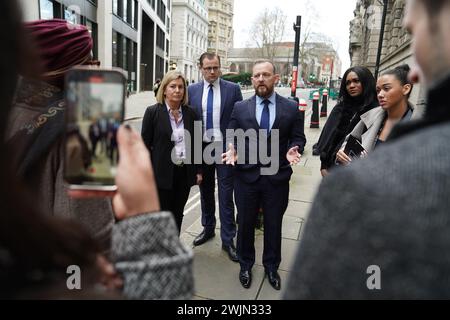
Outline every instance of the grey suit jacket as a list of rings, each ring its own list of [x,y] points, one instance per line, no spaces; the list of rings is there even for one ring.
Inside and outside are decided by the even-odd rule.
[[[360,121],[351,132],[352,133],[348,134],[340,149],[344,149],[350,135],[354,136],[356,138],[360,141],[364,148],[367,152],[371,152],[374,148],[376,144],[377,135],[381,126],[382,126],[385,115],[386,114],[382,107],[378,107],[368,111],[362,115]],[[410,121],[412,114],[411,109],[407,114],[401,121]]]
[[[347,167],[337,169],[323,180],[309,214],[285,294],[286,299],[329,299],[404,298],[417,299],[450,298],[450,195],[450,125],[448,121],[440,124],[424,128],[384,144],[382,149],[376,150],[370,156]],[[381,290],[369,290],[366,283],[373,283],[374,272],[367,269],[372,266],[380,267]]]

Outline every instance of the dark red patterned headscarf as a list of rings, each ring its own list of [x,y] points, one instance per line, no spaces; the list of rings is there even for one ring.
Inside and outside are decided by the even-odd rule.
[[[86,64],[91,58],[91,54],[93,43],[91,36],[88,30],[85,26],[72,24],[64,20],[58,19],[42,20],[25,23],[25,29],[29,32],[36,43],[39,55],[41,56],[45,69],[44,78],[50,80],[55,84],[62,86],[65,73],[73,66]]]

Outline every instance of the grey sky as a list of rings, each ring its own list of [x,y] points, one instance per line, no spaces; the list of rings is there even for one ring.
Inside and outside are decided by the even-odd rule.
[[[292,27],[297,15],[302,15],[302,33],[306,25],[314,26],[314,30],[324,34],[330,38],[333,42],[335,49],[337,49],[342,63],[342,73],[349,67],[350,63],[348,51],[349,43],[349,23],[353,18],[353,12],[356,6],[356,0],[310,0],[308,5],[313,7],[313,10],[309,10],[305,13],[307,0],[234,0],[234,47],[245,47],[247,42],[250,40],[249,33],[252,24],[258,15],[266,8],[270,9],[277,5],[287,16],[286,24],[287,28],[284,41],[295,41],[295,34]]]

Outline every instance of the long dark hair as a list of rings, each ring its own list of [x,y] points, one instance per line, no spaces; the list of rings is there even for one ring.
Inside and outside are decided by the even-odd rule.
[[[5,132],[19,73],[23,70],[32,70],[26,64],[28,60],[25,56],[31,49],[25,49],[26,37],[22,30],[20,12],[15,0],[1,0],[0,5],[0,11],[4,15],[0,21],[0,40],[5,45],[0,52],[0,145],[1,152],[0,163],[0,298],[10,298],[19,297],[25,292],[30,292],[36,289],[52,286],[54,282],[67,277],[66,271],[67,267],[74,264],[86,270],[94,270],[94,264],[99,247],[81,226],[75,223],[64,221],[54,218],[47,218],[39,213],[35,207],[32,196],[25,193],[24,189],[17,183],[13,173],[10,154],[14,150],[8,150],[5,141]]]
[[[368,68],[361,66],[355,66],[346,70],[342,78],[339,94],[339,100],[347,105],[357,103],[361,108],[370,105],[377,100],[376,87],[376,82],[374,77],[372,73]],[[356,73],[361,83],[363,91],[360,97],[356,98],[351,97],[347,91],[346,85],[346,81],[347,77],[350,72]]]

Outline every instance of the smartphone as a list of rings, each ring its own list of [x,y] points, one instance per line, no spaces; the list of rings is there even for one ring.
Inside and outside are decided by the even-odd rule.
[[[116,191],[115,179],[119,157],[117,142],[117,131],[124,118],[124,114],[126,90],[126,74],[120,69],[102,69],[95,67],[77,67],[68,71],[65,81],[65,97],[66,103],[64,153],[64,178],[69,185],[70,189],[112,191]]]
[[[361,153],[365,150],[360,141],[354,137],[355,136],[350,135],[347,141],[344,151],[347,155],[353,158],[359,158],[361,157]]]

